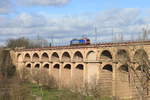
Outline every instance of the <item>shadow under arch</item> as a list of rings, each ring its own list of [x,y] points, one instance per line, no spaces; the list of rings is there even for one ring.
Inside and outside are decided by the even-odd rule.
[[[39,61],[39,55],[36,53],[34,53],[32,58],[34,62],[35,61]]]
[[[140,49],[136,50],[136,51],[133,57],[133,59],[134,61],[140,63],[138,64],[142,64],[144,62],[149,62],[148,59],[149,58],[147,52],[143,49]]]
[[[58,63],[59,59],[59,56],[57,52],[53,52],[51,56],[51,60],[53,61],[57,61]]]
[[[107,71],[108,71],[112,72],[113,70],[112,65],[109,64],[105,65],[102,69],[102,70]]]
[[[38,68],[40,68],[40,64],[35,64],[34,68],[40,69]]]
[[[78,64],[76,67],[76,69],[80,70],[84,70],[84,65],[82,64]]]
[[[129,72],[129,66],[126,64],[122,65],[119,67],[119,69],[120,71],[125,72]]]
[[[118,57],[116,57],[118,61],[124,64],[130,61],[130,59],[128,51],[124,49],[119,49],[117,52],[116,56]]]
[[[29,68],[33,67],[32,66],[31,63],[29,63],[24,67]]]
[[[53,69],[60,69],[60,64],[55,64],[53,67]]]
[[[76,51],[73,56],[73,60],[76,61],[83,61],[83,56],[81,52],[80,51]]]
[[[71,61],[71,57],[69,53],[68,52],[64,52],[62,55],[62,61],[67,62]]]
[[[103,50],[101,54],[100,55],[100,59],[104,59],[108,60],[113,59],[111,52],[107,50]]]
[[[50,67],[48,63],[47,63],[42,67],[45,69],[49,69],[49,67]]]
[[[43,59],[41,60],[48,61],[49,59],[49,55],[45,52],[44,52],[41,57]]]
[[[30,61],[31,59],[31,57],[29,53],[26,53],[24,57],[25,62],[26,61]]]
[[[64,69],[69,69],[70,71],[71,67],[71,64],[66,64],[64,67]]]

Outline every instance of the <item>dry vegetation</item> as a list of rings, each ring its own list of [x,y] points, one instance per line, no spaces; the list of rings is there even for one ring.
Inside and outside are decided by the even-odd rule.
[[[10,56],[9,50],[2,50],[0,54],[1,57],[0,62],[0,77],[1,75],[0,80],[0,100],[34,100],[34,99],[31,94],[30,89],[29,89],[25,86],[23,84],[19,76],[17,75],[15,67],[12,63]]]

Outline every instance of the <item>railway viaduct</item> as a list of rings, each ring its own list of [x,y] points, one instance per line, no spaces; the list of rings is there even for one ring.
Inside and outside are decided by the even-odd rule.
[[[144,42],[135,42],[113,43],[109,43],[81,46],[68,46],[50,47],[46,48],[26,49],[17,49],[12,51],[13,59],[14,62],[17,67],[18,70],[22,68],[26,68],[30,70],[34,69],[39,70],[43,69],[48,71],[50,75],[53,75],[55,79],[56,79],[58,83],[64,86],[69,86],[73,84],[82,85],[86,83],[95,85],[99,83],[102,88],[103,93],[107,93],[105,94],[111,96],[116,96],[122,98],[132,98],[137,96],[138,95],[138,90],[136,86],[136,84],[140,84],[139,82],[132,71],[129,67],[132,66],[139,75],[141,73],[139,59],[142,57],[150,59],[150,41],[146,41]],[[146,95],[149,95],[150,93],[149,89],[146,90]],[[147,84],[149,83],[148,81]]]

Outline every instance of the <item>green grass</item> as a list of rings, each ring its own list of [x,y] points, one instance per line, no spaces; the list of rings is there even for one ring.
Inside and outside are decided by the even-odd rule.
[[[74,93],[68,90],[51,89],[47,89],[41,88],[37,85],[35,84],[31,84],[31,83],[29,84],[24,84],[27,86],[31,89],[33,95],[36,96],[42,97],[42,100],[112,100],[108,97],[106,97],[99,99],[101,98],[95,98],[91,96],[84,96],[78,93]]]

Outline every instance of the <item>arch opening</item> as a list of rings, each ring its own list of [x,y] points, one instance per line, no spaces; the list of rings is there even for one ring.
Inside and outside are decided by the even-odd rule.
[[[95,61],[96,59],[96,53],[93,51],[89,51],[91,52],[88,52],[86,56],[87,60],[91,61]]]
[[[39,59],[39,55],[36,53],[33,54],[33,59],[34,61],[38,61]]]
[[[80,64],[76,66],[76,69],[83,70],[84,68],[85,67],[81,64]]]
[[[24,59],[23,58],[21,54],[19,53],[17,56],[17,61],[18,65],[17,66],[21,68],[22,67],[24,67],[23,63],[22,63]]]
[[[31,68],[31,64],[30,63],[26,65],[26,68]]]
[[[71,61],[71,57],[69,53],[68,52],[64,52],[62,56],[62,61]]]
[[[44,67],[45,69],[49,69],[49,64],[45,64]]]
[[[71,65],[69,64],[68,64],[64,66],[64,69],[69,69],[70,70],[71,69]]]
[[[120,66],[119,70],[125,72],[129,72],[129,68],[127,64]]]
[[[40,68],[40,64],[36,64],[35,67],[36,68]]]
[[[77,51],[78,52],[75,52],[73,59],[76,61],[83,61],[83,56],[81,52]]]
[[[112,55],[111,55],[110,51],[106,50],[104,50],[101,54],[100,59],[112,59]]]
[[[129,55],[127,51],[123,49],[121,49],[117,51],[117,58],[121,63],[125,63],[129,61],[130,60]]]
[[[18,62],[22,62],[23,61],[22,56],[21,54],[18,54],[17,57]]]
[[[135,53],[133,59],[134,60],[140,64],[143,64],[143,62],[148,62],[148,56],[147,52],[143,49],[138,49]]]
[[[139,72],[144,72],[145,74],[147,73],[148,74],[149,73],[149,68],[146,67],[146,65],[140,65],[136,68],[136,71],[139,71]],[[145,73],[146,72],[146,73]]]
[[[54,52],[51,57],[51,60],[54,61],[59,61],[59,57],[58,53]]]
[[[44,60],[48,61],[49,59],[49,57],[47,53],[43,53],[41,58]]]
[[[103,68],[103,70],[106,70],[112,72],[113,70],[112,65],[108,64],[109,65],[105,65]]]
[[[56,64],[52,67],[55,69],[59,69],[60,67],[60,65],[58,64]]]
[[[29,53],[25,54],[24,60],[27,61],[29,61],[31,58],[29,54],[27,54]]]

